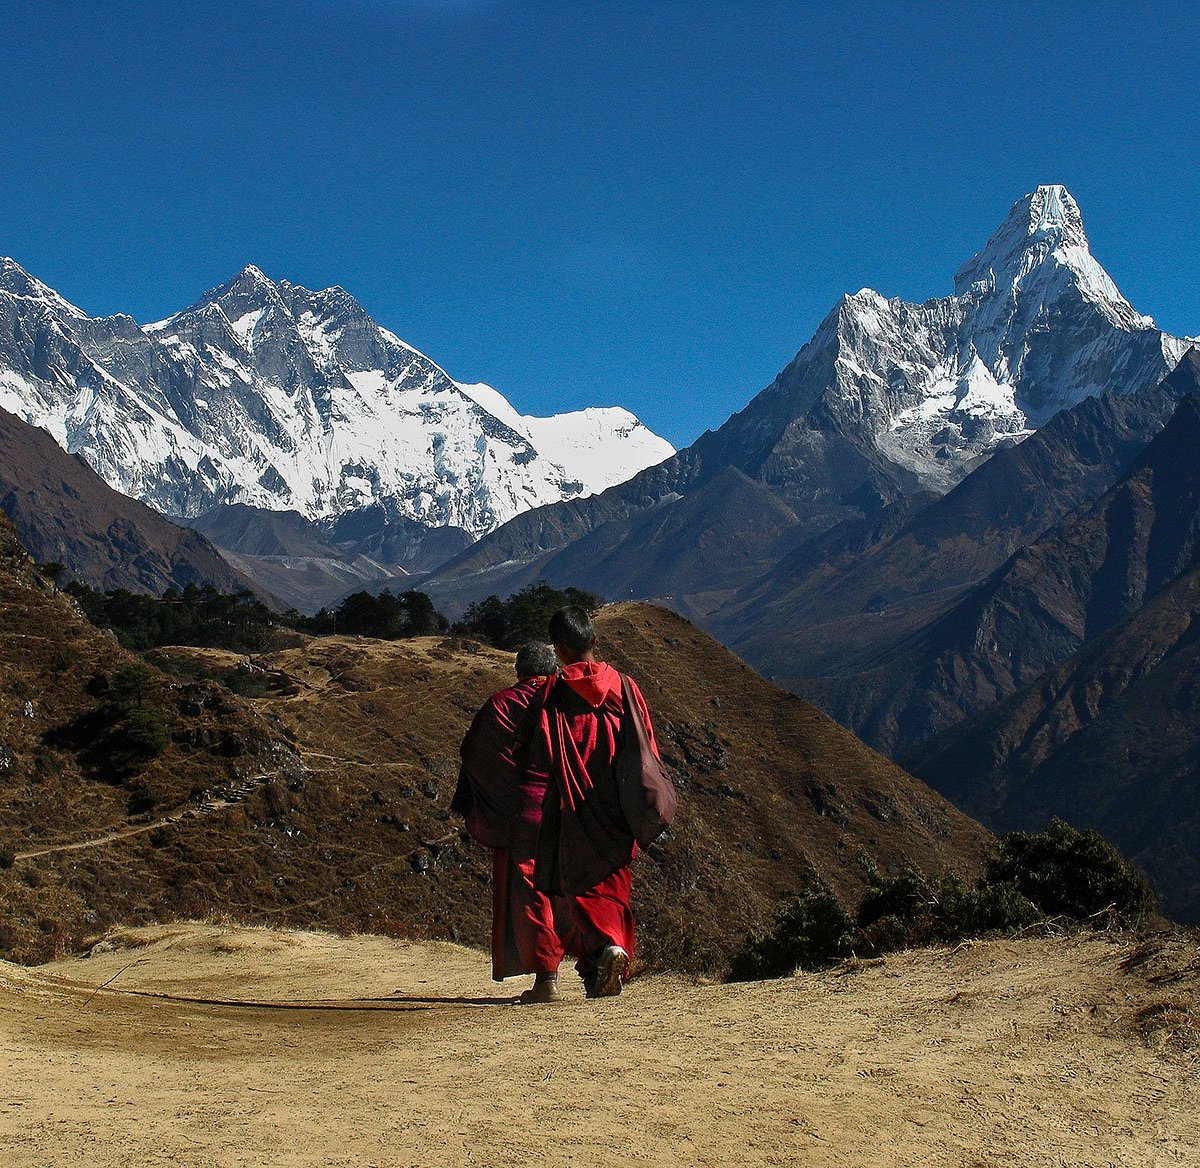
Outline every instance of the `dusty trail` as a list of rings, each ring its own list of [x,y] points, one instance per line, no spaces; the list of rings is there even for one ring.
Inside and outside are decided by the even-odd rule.
[[[506,996],[522,987],[489,983],[485,955],[445,944],[413,945],[377,938],[186,925],[126,933],[110,951],[33,970],[0,965],[0,1162],[12,1168],[166,1164],[208,1166],[656,1165],[973,1166],[1195,1165],[1200,1162],[1200,1066],[1194,1041],[1200,978],[1195,939],[1155,951],[1107,938],[990,943],[892,957],[882,964],[768,983],[704,987],[665,977],[638,978],[619,999],[587,1003],[567,976],[568,1002],[558,1007],[516,1007]]]
[[[86,839],[45,846],[30,850],[15,852],[14,861],[29,860],[49,855],[90,849],[110,845],[188,819],[200,818],[235,806],[260,788],[264,783],[280,774],[278,769],[249,777],[238,784],[236,790],[226,797],[212,797],[200,803],[190,803],[150,822],[131,826]]]

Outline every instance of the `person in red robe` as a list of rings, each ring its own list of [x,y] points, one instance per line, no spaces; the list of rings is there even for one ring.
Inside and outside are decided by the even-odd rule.
[[[567,953],[575,957],[589,998],[619,995],[628,975],[635,949],[634,920],[631,905],[631,864],[638,849],[620,806],[613,761],[622,743],[625,718],[620,672],[595,657],[595,632],[587,610],[571,605],[555,612],[548,628],[561,668],[540,697],[540,733],[533,738],[528,772],[548,781],[535,867],[536,886],[560,898],[556,907],[558,931]],[[653,751],[657,755],[649,713],[640,691],[630,678],[631,696],[638,703]]]
[[[462,743],[459,785],[450,807],[465,818],[468,832],[478,841],[493,849],[492,975],[495,981],[528,973],[535,974],[534,984],[520,995],[523,1003],[549,1003],[559,1000],[557,972],[565,951],[555,928],[555,906],[552,898],[534,886],[534,849],[539,833],[547,776],[531,772],[524,766],[535,724],[539,693],[558,665],[551,645],[535,641],[522,647],[516,656],[517,684],[492,695],[476,715]]]

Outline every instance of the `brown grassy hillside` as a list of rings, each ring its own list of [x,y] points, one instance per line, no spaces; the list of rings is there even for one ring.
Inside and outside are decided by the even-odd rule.
[[[104,680],[138,659],[91,625],[37,571],[6,520],[0,519],[0,954],[24,960],[40,959],[78,943],[79,938],[113,920],[151,921],[201,899],[205,886],[185,882],[175,850],[167,846],[177,830],[198,844],[223,817],[191,820],[204,804],[214,808],[298,772],[299,762],[285,738],[220,685],[202,681],[177,685],[155,677],[144,704],[159,711],[169,740],[162,753],[131,773],[117,774],[104,764],[109,725],[100,693]],[[121,837],[110,845],[74,849],[72,845],[113,835]],[[217,827],[211,843],[223,848],[224,829]],[[154,827],[168,817],[179,821],[178,828]]]
[[[68,949],[112,922],[131,924],[223,913],[241,921],[481,942],[486,938],[488,859],[447,811],[457,772],[457,748],[471,716],[488,694],[511,680],[512,656],[467,641],[427,638],[391,643],[344,637],[306,639],[253,661],[211,650],[165,649],[153,658],[163,668],[160,703],[173,738],[165,753],[132,779],[116,784],[63,732],[99,703],[88,691],[91,678],[128,658],[42,587],[27,567],[0,573],[3,621],[0,741],[13,760],[0,776],[0,846],[16,858],[0,875],[4,955],[31,961]],[[889,870],[909,861],[928,869],[973,871],[988,837],[981,827],[803,702],[770,686],[710,638],[672,613],[625,604],[604,609],[598,620],[602,654],[643,683],[665,753],[680,781],[682,810],[671,837],[638,862],[637,899],[648,960],[688,968],[717,967],[747,931],[768,918],[777,900],[820,875],[847,898],[862,887],[861,852]],[[262,696],[238,698],[219,682],[231,677],[237,689]],[[23,718],[23,701],[33,700],[37,717]]]

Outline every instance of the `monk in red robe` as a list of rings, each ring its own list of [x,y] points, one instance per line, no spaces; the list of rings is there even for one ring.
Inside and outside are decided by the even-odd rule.
[[[533,972],[535,983],[520,996],[523,1003],[550,1003],[558,1000],[557,971],[565,950],[555,930],[553,899],[534,886],[534,851],[540,824],[547,780],[545,774],[532,773],[524,766],[535,727],[539,693],[558,665],[554,652],[549,644],[534,642],[523,646],[517,655],[518,684],[493,694],[478,712],[461,746],[462,769],[451,809],[465,816],[467,829],[474,839],[493,849],[492,965],[494,981]]]
[[[567,953],[573,955],[589,998],[619,995],[630,968],[635,944],[631,902],[631,866],[637,847],[621,809],[613,762],[623,741],[624,722],[621,674],[595,657],[595,632],[588,612],[572,605],[554,613],[548,628],[561,669],[540,697],[540,734],[534,737],[530,757],[530,774],[548,779],[535,873],[536,886],[562,898],[556,905],[558,931]],[[630,691],[643,716],[652,749],[658,754],[644,698],[631,678]]]

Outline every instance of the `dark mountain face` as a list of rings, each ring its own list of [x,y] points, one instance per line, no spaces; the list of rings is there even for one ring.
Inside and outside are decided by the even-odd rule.
[[[65,564],[69,575],[92,587],[159,594],[171,587],[211,584],[226,593],[255,588],[249,579],[232,568],[202,534],[170,523],[156,511],[109,488],[82,460],[66,454],[49,435],[0,409],[0,508],[13,521],[22,542],[39,562]]]
[[[926,741],[905,763],[966,811],[998,831],[1039,829],[1055,814],[1080,827],[1094,827],[1118,845],[1152,879],[1164,913],[1185,923],[1200,924],[1200,567],[1193,567],[1100,637],[998,705]]]
[[[1000,451],[944,497],[916,496],[881,513],[874,521],[845,524],[803,544],[706,620],[707,627],[767,674],[789,685],[795,680],[845,676],[872,667],[943,614],[1006,560],[1082,505],[1094,501],[1111,488],[1166,423],[1184,395],[1200,392],[1200,357],[1193,350],[1160,385],[1132,395],[1105,394],[1062,412],[1020,445]]]
[[[295,512],[270,511],[241,504],[218,507],[189,523],[219,547],[224,558],[257,584],[301,611],[310,612],[336,603],[352,591],[388,588],[404,590],[414,586],[411,577],[447,560],[470,543],[470,534],[457,527],[429,528],[381,504],[359,509],[333,520],[312,521]]]
[[[682,497],[673,493],[653,505],[607,520],[560,550],[498,567],[502,577],[487,591],[514,590],[540,578],[565,584],[586,578],[597,593],[614,600],[634,596],[652,599],[667,598],[677,608],[698,616],[725,600],[739,581],[762,571],[777,559],[799,525],[797,518],[778,495],[730,465]],[[432,593],[455,609],[455,593],[439,571]],[[490,572],[476,577],[476,583],[492,580]]]
[[[1196,562],[1200,518],[1200,404],[1190,395],[1180,403],[1170,421],[1117,484],[1094,503],[1078,509],[1023,549],[947,611],[865,671],[803,684],[834,715],[888,753],[906,753],[930,736],[1004,698],[1118,623]]]

